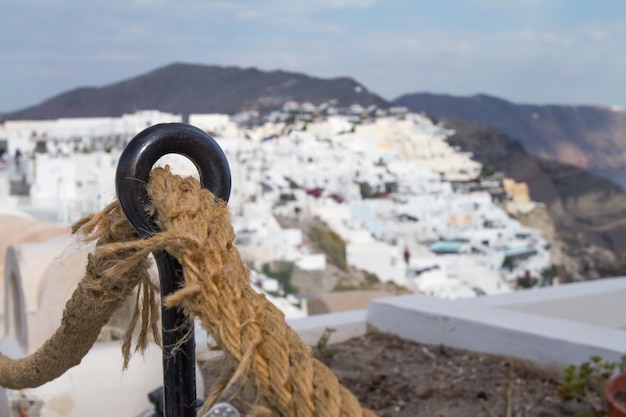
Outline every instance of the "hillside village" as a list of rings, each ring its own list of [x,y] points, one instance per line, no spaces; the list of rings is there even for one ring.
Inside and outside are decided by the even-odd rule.
[[[450,364],[447,346],[518,358],[546,365],[580,363],[598,352],[613,360],[623,354],[623,321],[609,321],[622,303],[623,285],[620,279],[561,286],[552,243],[542,231],[525,227],[506,213],[531,215],[542,205],[530,201],[527,184],[516,183],[449,144],[456,133],[404,108],[381,109],[288,103],[283,110],[263,115],[253,111],[231,116],[219,114],[193,114],[184,120],[212,134],[224,151],[230,164],[233,185],[229,205],[238,248],[251,268],[251,286],[279,308],[303,341],[316,350],[332,336],[332,344],[366,335],[370,327],[438,347]],[[115,198],[115,172],[122,149],[138,132],[157,123],[182,122],[183,116],[153,111],[141,111],[118,118],[67,119],[5,122],[0,129],[0,299],[5,300],[0,313],[0,353],[16,359],[33,353],[56,331],[65,303],[84,274],[87,255],[93,247],[70,236],[68,226],[86,214],[101,209]],[[154,344],[121,375],[120,340],[132,319],[135,299],[128,299],[101,330],[97,341],[78,366],[39,388],[20,390],[0,389],[0,415],[147,415],[162,405],[156,396],[162,383],[162,351]],[[205,379],[217,360],[211,336],[196,322],[194,331],[198,398],[202,400],[212,382]],[[194,165],[181,155],[166,155],[157,162],[182,175],[197,175]],[[587,297],[594,309],[580,309],[580,297]],[[491,371],[504,362],[480,363]],[[418,350],[432,361],[430,350],[424,345]],[[595,346],[579,338],[592,333]],[[550,287],[531,291],[517,291],[537,286]]]
[[[332,102],[318,106],[308,103],[287,102],[282,110],[263,115],[253,111],[230,116],[215,114],[190,114],[188,122],[214,135],[229,159],[234,184],[229,204],[240,249],[253,268],[253,282],[270,295],[291,300],[284,307],[301,306],[300,297],[341,289],[378,289],[429,294],[442,298],[461,298],[509,292],[521,287],[552,283],[550,245],[540,231],[523,227],[504,212],[504,203],[525,211],[533,206],[524,187],[473,161],[470,155],[450,146],[445,139],[454,134],[422,115],[408,112],[406,108],[380,109],[356,105],[338,109]],[[3,149],[0,197],[3,211],[68,225],[84,215],[102,208],[115,197],[114,178],[117,159],[125,144],[137,133],[152,124],[182,121],[182,116],[154,111],[142,111],[119,118],[62,119],[46,121],[6,121],[0,128],[0,145]],[[182,157],[166,156],[160,163],[169,164],[177,174],[194,175],[195,167]]]

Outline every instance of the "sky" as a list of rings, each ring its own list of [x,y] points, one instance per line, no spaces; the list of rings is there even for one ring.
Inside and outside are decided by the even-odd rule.
[[[175,62],[293,71],[324,78],[350,76],[389,101],[409,92],[430,92],[456,95],[489,94],[519,103],[560,104],[626,105],[626,0],[171,0],[0,0],[0,113],[24,108],[71,89],[86,86],[102,86],[136,76]]]

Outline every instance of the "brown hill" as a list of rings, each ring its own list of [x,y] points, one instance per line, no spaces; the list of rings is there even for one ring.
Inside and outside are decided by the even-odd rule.
[[[422,112],[440,117],[446,117],[471,121],[484,125],[498,128],[516,140],[520,141],[529,152],[541,157],[575,165],[589,170],[622,186],[626,186],[626,112],[598,106],[521,105],[485,95],[477,95],[470,97],[459,97],[421,93],[405,95],[395,100],[395,104],[406,106],[415,111]]]
[[[83,87],[61,94],[32,107],[4,115],[6,120],[25,119],[51,119],[63,117],[115,117],[138,110],[159,110],[176,114],[205,113],[235,113],[245,110],[271,110],[290,100],[318,104],[335,98],[339,107],[358,103],[365,106],[374,105],[386,107],[390,104],[366,89],[363,85],[348,77],[325,79],[310,77],[306,75],[281,71],[264,72],[254,68],[223,67],[175,63],[130,79],[102,87]]]
[[[444,118],[444,124],[457,132],[448,140],[451,144],[472,153],[476,159],[485,165],[494,167],[517,181],[528,183],[532,200],[544,203],[551,218],[555,225],[558,237],[565,243],[565,250],[576,270],[574,275],[583,279],[621,275],[626,273],[626,263],[620,260],[626,253],[626,191],[615,184],[575,166],[539,158],[526,152],[522,146],[497,129],[486,127],[470,122]]]

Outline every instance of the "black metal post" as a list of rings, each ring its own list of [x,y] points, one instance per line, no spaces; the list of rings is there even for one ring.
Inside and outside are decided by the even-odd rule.
[[[146,186],[152,166],[159,158],[167,154],[181,154],[190,159],[198,169],[202,186],[209,189],[218,197],[227,201],[230,195],[231,181],[229,165],[223,152],[215,140],[203,131],[187,124],[177,123],[157,125],[147,128],[132,139],[121,154],[116,173],[116,191],[123,210],[133,226],[142,237],[147,238],[159,231],[155,221],[147,215],[146,208],[149,202]],[[195,364],[195,341],[193,335],[193,323],[187,320],[181,309],[162,307],[164,391],[164,417],[196,417]],[[158,251],[153,253],[159,272],[162,299],[181,287],[184,283],[182,267],[177,260],[165,251]],[[173,348],[183,337],[188,337],[187,341],[173,352]]]

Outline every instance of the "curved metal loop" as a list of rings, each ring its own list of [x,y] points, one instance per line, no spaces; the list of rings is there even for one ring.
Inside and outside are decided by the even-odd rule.
[[[150,200],[146,188],[153,165],[162,156],[173,153],[183,155],[190,159],[199,171],[201,184],[226,202],[230,195],[231,183],[230,170],[225,156],[216,141],[203,131],[187,124],[172,123],[156,125],[144,130],[132,139],[120,156],[116,174],[116,186],[118,198],[129,221],[142,237],[147,238],[160,231],[154,220],[149,217],[146,210]],[[168,308],[162,305],[162,326],[164,389],[164,400],[163,409],[165,417],[196,417],[195,366],[195,343],[193,325],[180,308]],[[184,285],[183,269],[179,262],[165,251],[158,251],[153,253],[160,275],[161,298],[164,299]]]
[[[190,159],[199,171],[200,181],[203,187],[208,189],[219,198],[228,201],[231,189],[231,180],[230,169],[226,158],[222,150],[215,140],[205,132],[191,125],[180,123],[168,123],[155,125],[144,130],[133,138],[121,154],[116,173],[116,190],[118,198],[125,213],[131,223],[142,237],[148,237],[159,231],[154,221],[147,216],[146,209],[150,200],[146,190],[146,186],[151,169],[158,159],[167,154],[178,154],[183,155]]]

